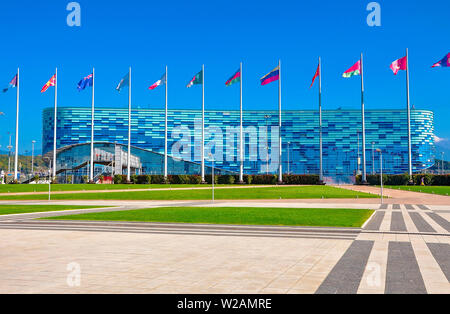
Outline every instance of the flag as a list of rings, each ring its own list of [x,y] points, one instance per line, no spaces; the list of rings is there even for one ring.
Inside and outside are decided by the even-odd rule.
[[[202,84],[203,84],[203,70],[202,70],[193,77],[191,81],[187,84],[187,88],[189,88],[193,86],[193,85]]]
[[[443,59],[433,65],[432,68],[437,67],[450,67],[450,53],[448,53]]]
[[[83,90],[87,87],[92,87],[93,85],[93,74],[91,74],[81,80],[78,84],[77,89],[78,87],[78,91],[82,91]]]
[[[121,80],[116,88],[116,90],[120,92],[122,88],[129,86],[129,73],[127,73]]]
[[[150,90],[152,90],[159,86],[167,84],[166,83],[166,73],[164,73],[164,74],[159,80],[149,87]]]
[[[269,73],[260,79],[261,83],[262,86],[266,85],[272,82],[279,80],[280,74],[279,68],[278,66]]]
[[[53,75],[49,81],[44,85],[41,91],[41,93],[42,93],[46,92],[49,87],[56,86],[56,75],[57,74]]]
[[[390,69],[393,71],[394,75],[397,75],[400,70],[406,70],[407,68],[407,58],[406,56],[404,57],[394,61],[390,66]]]
[[[227,86],[231,86],[233,84],[241,81],[241,73],[239,68],[233,75],[230,79],[227,80],[225,84]]]
[[[6,92],[10,89],[8,88],[13,88],[17,87],[18,74],[17,76],[17,73],[8,85],[9,86],[5,88],[4,87],[3,92]]]
[[[312,80],[312,82],[310,88],[312,88],[312,85],[313,87],[315,81],[318,76],[319,78],[320,72],[320,65],[318,65],[316,72]]]
[[[361,60],[360,60],[356,63],[349,69],[343,73],[342,77],[347,78],[349,78],[353,76],[361,75]]]

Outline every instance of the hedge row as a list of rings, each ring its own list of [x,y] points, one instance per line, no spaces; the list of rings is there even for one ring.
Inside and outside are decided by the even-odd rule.
[[[201,176],[197,175],[169,175],[166,182],[163,175],[133,175],[130,177],[132,185],[133,184],[201,184]],[[319,185],[319,175],[283,175],[283,183],[289,185]],[[270,184],[274,185],[278,183],[278,175],[244,175],[243,180],[245,184],[253,184],[257,185],[262,184]],[[216,175],[214,179],[215,184],[239,184],[239,175]],[[128,184],[126,175],[114,175],[114,184]],[[212,184],[212,175],[206,175],[205,180],[208,184]]]
[[[444,175],[422,174],[417,174],[413,175],[413,185],[421,185],[423,180],[424,185],[437,186],[450,186],[450,175]],[[403,174],[401,175],[383,175],[383,185],[409,185],[409,174]],[[367,180],[369,185],[380,185],[380,175],[367,175]],[[361,177],[360,175],[356,177],[356,184],[361,184]]]

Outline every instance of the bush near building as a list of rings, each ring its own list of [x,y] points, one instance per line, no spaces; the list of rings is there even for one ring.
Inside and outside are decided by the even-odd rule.
[[[413,179],[414,185],[422,185],[422,178],[423,180],[423,184],[429,186],[450,186],[450,175],[444,175],[422,174],[414,174]],[[387,175],[383,174],[383,184],[386,185],[396,186],[407,185],[409,184],[409,174],[393,175]],[[380,185],[380,174],[376,175],[367,175],[367,180],[369,185]],[[362,184],[361,183],[362,176],[358,175],[356,178],[356,185]]]
[[[163,175],[132,175],[130,178],[131,184],[162,184],[166,183],[171,184],[187,184],[192,185],[201,184],[201,176],[197,175],[169,175],[166,182]],[[319,185],[319,175],[283,175],[283,183],[287,185]],[[257,175],[253,176],[249,175],[243,175],[244,184],[265,185],[276,185],[278,182],[278,175]],[[227,184],[225,185],[239,184],[239,175],[215,175],[215,184]],[[114,175],[114,184],[127,184],[127,175]],[[212,175],[205,175],[205,183],[212,184]]]

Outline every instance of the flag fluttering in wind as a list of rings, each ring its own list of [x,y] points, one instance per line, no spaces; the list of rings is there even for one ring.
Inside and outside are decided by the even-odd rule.
[[[189,88],[193,86],[194,85],[199,85],[203,84],[203,70],[201,71],[195,75],[187,85],[187,88]]]
[[[93,74],[91,74],[81,80],[78,84],[77,87],[78,91],[82,91],[83,90],[87,87],[92,87],[93,85]]]
[[[16,88],[17,86],[18,76],[17,73],[8,85],[8,87],[4,88],[3,91],[4,93],[8,91],[11,88]]]
[[[241,71],[240,69],[236,71],[231,78],[227,80],[225,84],[227,86],[231,86],[233,84],[241,81]]]
[[[406,70],[407,68],[407,58],[406,56],[404,57],[394,61],[390,66],[390,69],[393,71],[394,75],[397,75],[400,70]]]
[[[347,78],[349,78],[353,76],[361,75],[361,60],[360,60],[356,63],[349,69],[343,73],[342,77]]]
[[[432,68],[437,67],[450,67],[450,53],[448,53],[443,59],[433,65]]]
[[[149,87],[149,90],[152,90],[158,87],[158,86],[165,85],[166,83],[166,73],[164,73],[164,74],[159,80]]]
[[[313,86],[315,81],[318,76],[319,78],[320,72],[320,63],[317,68],[316,72],[312,80],[312,82],[310,86],[311,89],[312,87]]]
[[[130,86],[129,85],[129,81],[130,83],[129,77],[129,73],[127,73],[121,80],[116,88],[116,90],[120,92],[122,89],[122,88]]]
[[[53,75],[49,81],[44,85],[41,91],[41,93],[43,93],[47,91],[49,87],[54,87],[56,84],[56,75],[57,74]]]
[[[278,65],[277,67],[267,74],[260,79],[261,83],[262,86],[266,85],[272,82],[279,80],[280,76],[280,69]]]

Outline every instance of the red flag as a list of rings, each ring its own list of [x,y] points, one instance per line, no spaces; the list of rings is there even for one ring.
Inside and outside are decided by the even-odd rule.
[[[394,74],[395,76],[401,70],[406,70],[407,68],[407,58],[406,56],[404,57],[399,59],[393,62],[390,67]]]
[[[315,81],[318,76],[319,78],[320,72],[320,65],[318,65],[316,72],[312,80],[312,83],[310,87],[311,89],[312,87],[313,86]]]
[[[53,75],[51,79],[44,85],[41,91],[41,93],[42,93],[46,92],[49,87],[57,85],[56,84],[56,75],[57,74]]]

